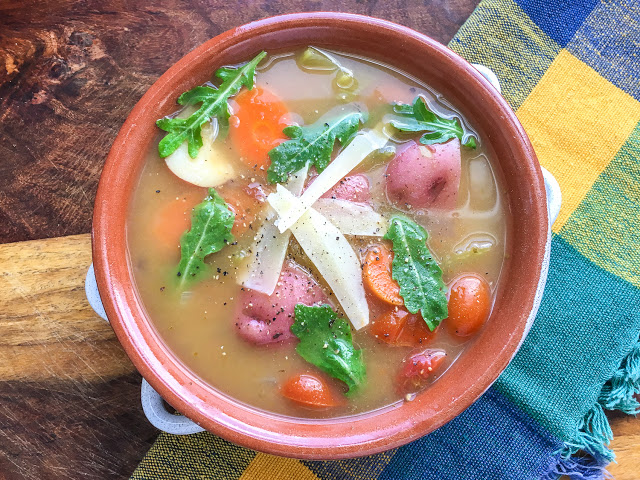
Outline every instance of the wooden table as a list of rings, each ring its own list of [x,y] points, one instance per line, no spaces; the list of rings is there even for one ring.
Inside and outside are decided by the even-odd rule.
[[[0,479],[127,478],[158,434],[142,414],[139,399],[140,377],[120,347],[108,325],[91,311],[84,296],[83,281],[91,260],[89,235],[94,196],[102,165],[111,144],[131,108],[151,84],[174,62],[199,44],[233,26],[275,14],[308,10],[337,10],[372,15],[405,24],[446,44],[473,10],[478,0],[383,2],[361,0],[308,2],[292,0],[235,3],[218,1],[123,2],[111,0],[25,1],[15,2],[0,0],[0,249]],[[640,465],[640,422],[629,417],[613,416],[613,427],[619,464],[610,467],[619,480],[640,478],[633,467]]]

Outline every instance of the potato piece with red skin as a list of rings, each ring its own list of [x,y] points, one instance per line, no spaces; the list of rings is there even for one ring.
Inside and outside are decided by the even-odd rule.
[[[432,349],[427,349],[413,354],[406,358],[398,375],[396,381],[396,390],[401,394],[415,393],[421,390],[428,384],[430,377],[436,374],[441,367],[446,357],[446,353],[444,350]]]
[[[371,200],[369,179],[364,174],[356,174],[354,175],[346,176],[337,183],[329,190],[320,197],[323,198],[330,198],[350,201],[358,203],[369,204]],[[307,187],[313,183],[317,177],[317,175],[310,178]]]
[[[296,304],[301,303],[309,306],[321,303],[327,303],[327,298],[320,286],[309,274],[292,262],[286,262],[283,268],[276,288],[271,296],[251,289],[245,288],[241,291],[238,300],[236,314],[234,320],[239,335],[248,342],[257,345],[281,342],[294,338],[290,328],[294,321],[294,309]]]
[[[461,166],[460,143],[458,139],[453,139],[443,144],[427,145],[419,145],[413,141],[394,158],[389,164],[386,171],[386,189],[389,200],[398,207],[405,208],[452,209],[456,207],[461,174]]]
[[[360,203],[370,203],[371,199],[369,180],[365,175],[359,174],[358,174],[345,177],[337,183],[334,187],[324,194],[321,198],[329,198],[345,200]]]

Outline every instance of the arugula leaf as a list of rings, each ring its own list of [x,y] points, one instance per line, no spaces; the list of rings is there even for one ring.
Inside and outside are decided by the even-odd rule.
[[[329,305],[313,306],[308,306],[298,303],[295,307],[295,320],[290,330],[301,340],[295,350],[307,361],[316,366],[328,374],[346,383],[349,388],[349,395],[365,384],[366,378],[366,372],[361,350],[355,348],[353,344],[350,327],[347,321],[338,317]]]
[[[230,210],[225,202],[213,188],[209,188],[208,194],[202,202],[194,207],[191,217],[191,228],[182,235],[180,240],[181,250],[181,258],[176,274],[179,279],[178,284],[180,288],[184,287],[187,283],[198,278],[208,270],[208,266],[204,261],[205,257],[220,250],[225,246],[234,241],[234,236],[230,233],[235,219],[235,214]]]
[[[457,138],[462,141],[464,131],[458,119],[447,119],[439,116],[428,109],[423,99],[418,96],[414,101],[413,105],[401,104],[394,105],[394,112],[404,118],[392,120],[391,124],[397,129],[404,132],[427,132],[420,139],[421,144],[430,145],[438,143],[444,143],[450,139]],[[472,148],[476,148],[476,141],[474,137],[469,137],[468,141],[462,145]]]
[[[160,142],[158,146],[160,156],[164,158],[171,154],[186,140],[188,144],[188,151],[191,158],[195,158],[203,144],[201,133],[202,125],[217,116],[222,123],[226,125],[229,115],[228,99],[239,91],[243,85],[251,91],[255,80],[255,69],[260,61],[267,55],[264,51],[242,67],[236,68],[223,67],[217,70],[215,74],[222,82],[218,88],[213,88],[209,86],[198,86],[182,94],[177,100],[180,105],[194,105],[201,102],[200,108],[187,118],[164,118],[157,120],[156,125],[161,129],[168,132]]]
[[[439,323],[448,316],[447,300],[445,295],[446,287],[442,279],[442,271],[434,259],[426,244],[428,234],[424,228],[406,217],[400,216],[393,216],[390,221],[389,228],[383,239],[392,240],[394,256],[392,264],[392,278],[397,281],[400,287],[400,294],[403,298],[406,308],[412,313],[417,313],[419,309],[422,316],[431,331],[435,330]]]
[[[335,142],[337,139],[343,147],[358,130],[360,122],[364,121],[363,113],[355,112],[340,117],[332,122],[320,121],[306,127],[294,126],[287,127],[282,131],[291,139],[272,149],[269,153],[271,164],[268,169],[267,178],[270,183],[282,183],[286,181],[289,174],[298,171],[306,164],[315,165],[318,172],[322,172],[330,162]]]

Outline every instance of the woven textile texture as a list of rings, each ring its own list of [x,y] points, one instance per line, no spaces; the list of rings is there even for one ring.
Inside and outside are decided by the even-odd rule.
[[[638,413],[638,404],[632,396],[640,390],[640,125],[640,3],[636,0],[597,1],[591,0],[483,0],[449,45],[451,49],[471,62],[485,64],[497,74],[507,98],[530,137],[541,164],[553,174],[562,188],[563,206],[553,229],[550,271],[544,298],[533,328],[513,362],[489,391],[459,417],[435,432],[404,447],[371,457],[332,462],[315,462],[281,458],[246,450],[207,433],[179,437],[162,433],[131,478],[136,480],[169,479],[321,479],[325,480],[370,479],[493,479],[524,480],[557,478],[563,473],[574,479],[594,479],[606,477],[605,466],[615,458],[607,446],[612,436],[604,411],[617,409],[630,414]]]

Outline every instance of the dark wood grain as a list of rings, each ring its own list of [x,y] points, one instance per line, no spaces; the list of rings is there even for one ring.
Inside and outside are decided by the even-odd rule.
[[[144,453],[150,448],[158,433],[145,419],[140,404],[140,374],[132,373],[105,382],[69,381],[54,380],[35,382],[25,382],[13,381],[0,383],[0,479],[115,479],[128,478]]]
[[[0,176],[0,243],[89,232],[94,195],[102,165],[111,144],[128,113],[147,88],[171,65],[194,47],[225,30],[249,21],[287,12],[319,10],[345,11],[371,15],[398,22],[428,34],[440,41],[447,42],[471,12],[478,0],[394,1],[256,1],[126,2],[106,0],[98,1],[0,2]]]
[[[0,0],[0,244],[89,232],[93,202],[100,171],[111,144],[129,111],[150,85],[174,62],[199,44],[232,27],[268,16],[299,11],[328,10],[367,14],[404,24],[446,43],[472,11],[479,0],[389,1],[188,1],[8,1]],[[139,375],[131,372],[114,338],[106,334],[83,302],[81,277],[89,263],[88,236],[83,237],[82,253],[74,258],[64,257],[66,266],[46,263],[59,255],[54,250],[42,255],[36,281],[27,288],[25,276],[2,271],[0,297],[0,328],[4,329],[0,346],[0,473],[0,479],[127,478],[151,444],[157,432],[146,422],[139,405]],[[50,295],[63,294],[52,310],[43,311],[30,295],[50,280],[53,271],[62,276],[75,275],[72,284],[52,285]],[[12,300],[23,298],[19,308]]]

